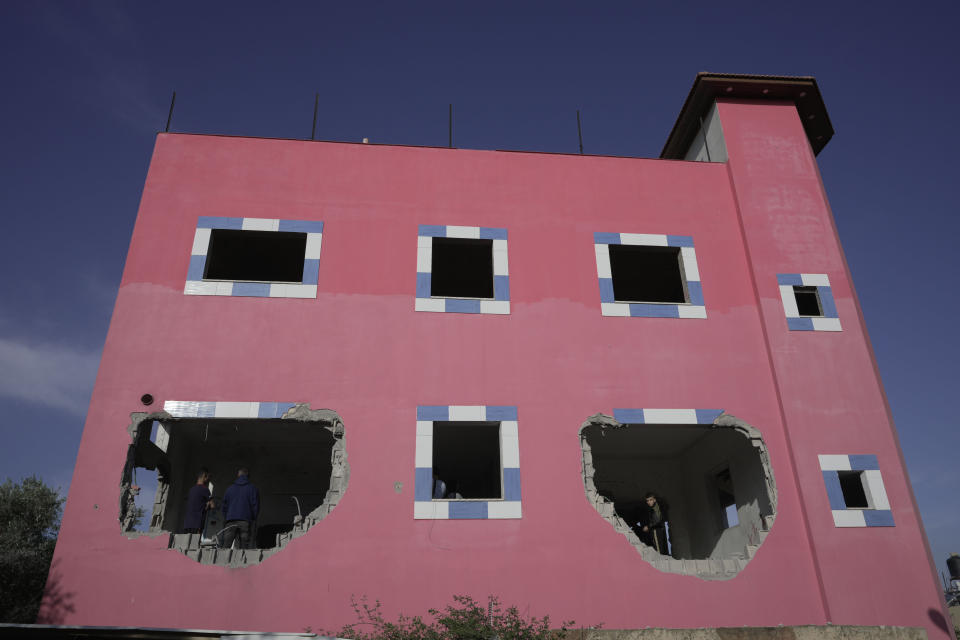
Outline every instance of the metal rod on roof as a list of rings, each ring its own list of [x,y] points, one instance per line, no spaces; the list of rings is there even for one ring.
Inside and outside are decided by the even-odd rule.
[[[169,132],[170,125],[175,102],[176,95],[176,91],[173,91],[171,102],[165,129],[165,132]]]
[[[578,141],[579,139],[579,151],[580,155],[583,155],[582,129],[581,124],[581,120],[580,111],[578,108],[577,112]]]
[[[316,125],[317,123],[318,105],[319,93],[315,93],[315,102],[313,116],[313,125],[311,135],[311,140],[315,140]]]
[[[453,149],[453,133],[452,122],[453,114],[452,103],[449,104],[448,129],[448,147]]]

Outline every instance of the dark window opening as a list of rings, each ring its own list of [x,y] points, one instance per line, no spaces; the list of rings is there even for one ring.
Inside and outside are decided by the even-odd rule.
[[[794,286],[793,289],[799,315],[804,316],[823,316],[822,308],[816,286]]]
[[[434,422],[433,443],[433,472],[446,486],[446,499],[502,499],[502,477],[500,451],[499,422]]]
[[[841,488],[845,504],[848,509],[865,509],[869,508],[869,504],[863,484],[862,476],[862,472],[858,471],[839,471],[838,474]]]
[[[609,254],[614,295],[614,301],[635,302],[685,303],[687,300],[681,264],[680,248],[671,247],[624,245],[609,245]]]
[[[739,524],[736,501],[732,479],[729,467],[723,469],[715,475],[714,480],[717,490],[717,496],[722,515],[723,524],[725,529],[735,526]]]
[[[210,236],[205,267],[204,280],[218,280],[298,283],[302,281],[307,238],[307,233],[219,229],[213,229]]]
[[[432,244],[431,289],[431,296],[474,298],[494,298],[493,269],[493,241],[488,239],[433,238]]]

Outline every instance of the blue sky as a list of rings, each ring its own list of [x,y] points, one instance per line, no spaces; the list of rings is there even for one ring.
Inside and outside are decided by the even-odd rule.
[[[958,271],[957,155],[960,143],[955,113],[960,97],[954,72],[960,4],[953,2],[800,3],[743,2],[707,3],[467,3],[19,2],[8,0],[0,5],[0,211],[5,231],[0,238],[0,265],[5,273],[0,308],[0,479],[38,473],[51,484],[68,488],[86,410],[156,132],[165,124],[171,91],[178,93],[172,131],[309,138],[315,91],[320,93],[319,139],[429,145],[447,144],[447,103],[455,104],[455,144],[460,147],[577,152],[575,109],[581,109],[586,153],[657,157],[697,71],[816,76],[837,134],[818,159],[870,332],[939,571],[949,551],[960,551],[958,436],[953,398],[960,384],[955,320],[960,313],[954,278]]]

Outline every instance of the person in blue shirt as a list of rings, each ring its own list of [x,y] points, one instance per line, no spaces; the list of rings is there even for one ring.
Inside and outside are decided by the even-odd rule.
[[[196,534],[202,531],[207,510],[214,507],[208,487],[210,476],[208,469],[202,467],[198,472],[196,484],[192,486],[188,493],[183,526],[183,532]]]
[[[259,490],[249,481],[249,472],[247,468],[242,467],[238,469],[236,480],[225,492],[222,502],[222,511],[224,515],[225,525],[222,544],[223,549],[232,547],[235,540],[239,537],[239,548],[243,549],[250,548],[255,522],[259,514]]]

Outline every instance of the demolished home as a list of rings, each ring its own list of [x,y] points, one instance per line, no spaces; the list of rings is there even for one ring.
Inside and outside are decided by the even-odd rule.
[[[808,625],[895,625],[925,628],[931,638],[950,637],[936,622],[943,603],[881,383],[815,159],[834,133],[814,78],[699,74],[659,158],[626,158],[162,133],[158,135],[87,420],[51,574],[59,598],[49,598],[42,619],[73,625],[288,631],[337,628],[353,619],[352,598],[380,599],[387,613],[423,613],[457,594],[496,595],[528,612],[613,628]],[[259,497],[248,548],[222,548],[218,534],[231,526],[218,506],[242,466]],[[205,467],[214,503],[199,532],[183,532],[190,490]]]

